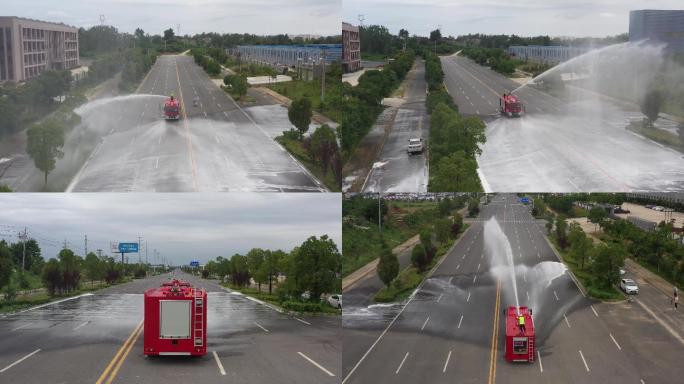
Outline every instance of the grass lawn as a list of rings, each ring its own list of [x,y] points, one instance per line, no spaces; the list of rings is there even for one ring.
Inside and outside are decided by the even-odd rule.
[[[340,186],[336,181],[333,171],[329,168],[326,175],[324,174],[322,165],[318,162],[314,162],[307,150],[304,149],[301,141],[295,139],[291,139],[284,136],[280,136],[275,139],[287,149],[289,153],[296,157],[306,168],[332,192],[340,192]]]
[[[339,315],[341,314],[341,310],[332,307],[326,302],[307,302],[291,300],[283,300],[280,296],[275,293],[271,294],[268,293],[268,287],[262,288],[262,292],[250,287],[238,287],[226,283],[222,285],[230,289],[262,301],[266,302],[282,309],[300,313],[315,314],[332,314]]]
[[[362,56],[362,60],[371,61],[383,61],[388,60],[386,59],[392,55],[387,55],[374,53],[370,53],[362,52],[361,55]]]
[[[326,80],[325,97],[325,103],[321,104],[320,98],[321,94],[321,81],[318,79],[311,81],[306,81],[296,80],[288,82],[283,82],[270,85],[269,87],[278,93],[287,97],[292,100],[296,100],[305,97],[309,98],[314,109],[337,123],[341,122],[342,112],[339,108],[342,103],[330,102],[332,100],[341,100],[341,85],[331,86]]]
[[[343,254],[342,277],[346,276],[353,272],[364,265],[379,257],[381,250],[381,238],[377,224],[372,223],[368,223],[361,225],[356,225],[345,223],[343,226]],[[416,233],[408,228],[397,227],[393,225],[383,226],[383,236],[388,245],[392,248],[404,242],[416,234]]]

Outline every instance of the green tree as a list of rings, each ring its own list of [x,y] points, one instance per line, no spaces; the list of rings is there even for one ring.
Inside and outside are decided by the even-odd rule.
[[[81,276],[81,259],[73,253],[73,251],[69,249],[63,249],[59,252],[58,257],[62,274],[62,287],[65,292],[70,292],[79,288]]]
[[[252,248],[247,254],[247,261],[249,268],[250,274],[256,283],[258,287],[258,291],[261,292],[261,283],[268,283],[268,270],[264,267],[265,255],[265,250],[258,248]]]
[[[621,245],[616,243],[604,244],[602,243],[595,247],[590,268],[592,275],[594,285],[602,289],[607,289],[618,283],[620,278],[619,269],[624,265],[625,251]]]
[[[557,215],[555,223],[555,233],[556,239],[561,249],[565,249],[568,245],[567,238],[567,226],[566,217],[563,215]]]
[[[9,285],[13,269],[12,257],[9,249],[5,241],[3,239],[0,243],[0,290],[4,287]]]
[[[36,167],[44,173],[44,177],[45,185],[47,185],[47,179],[48,175],[55,167],[57,159],[62,158],[64,153],[60,150],[64,143],[64,134],[62,125],[56,120],[51,119],[40,123],[32,125],[27,132],[27,152],[33,160]]]
[[[663,94],[660,90],[654,89],[647,93],[642,101],[641,105],[641,109],[642,113],[646,116],[649,127],[653,127],[653,122],[657,119],[664,100]]]
[[[441,31],[438,29],[431,31],[430,34],[429,40],[435,42],[440,41],[442,38]]]
[[[470,200],[468,204],[468,216],[470,217],[474,217],[478,215],[480,210],[479,207],[479,202],[480,204],[479,198],[475,197]]]
[[[429,264],[424,247],[420,243],[413,248],[411,256],[411,262],[413,266],[421,272],[424,272]]]
[[[236,254],[231,257],[230,262],[231,282],[235,285],[239,287],[243,287],[248,285],[251,277],[249,271],[249,267],[247,257],[239,254]]]
[[[298,296],[302,293],[308,291],[312,300],[318,300],[321,294],[337,291],[341,288],[336,285],[337,277],[341,270],[341,256],[335,243],[326,234],[317,239],[315,236],[310,237],[291,253],[292,261],[287,279],[293,279],[294,292]]]
[[[459,191],[468,192],[481,190],[479,179],[476,172],[477,167],[477,163],[475,159],[466,157],[464,151],[457,151],[448,156],[442,158],[437,164],[430,181],[430,190],[435,191]]]
[[[398,274],[400,266],[396,255],[392,253],[392,251],[383,239],[382,247],[377,268],[377,272],[379,277],[388,288],[391,283],[396,277]]]
[[[14,102],[6,96],[0,95],[0,116],[2,116],[2,119],[0,119],[0,137],[13,133],[14,133],[19,126],[19,121],[20,115]]]
[[[62,273],[59,261],[55,258],[51,258],[45,265],[42,272],[42,278],[44,285],[48,292],[51,296],[57,294],[61,293],[63,280]]]
[[[98,258],[96,254],[90,251],[84,260],[84,268],[86,273],[86,277],[92,281],[97,281],[101,280],[104,276],[104,270],[102,261]]]
[[[570,254],[574,259],[579,261],[581,270],[585,270],[585,264],[587,257],[592,249],[592,242],[586,235],[578,223],[575,222],[570,225],[569,229],[568,240],[570,244]]]
[[[447,218],[442,218],[435,220],[434,225],[435,230],[435,234],[437,241],[441,244],[445,244],[451,239],[452,233],[451,229],[453,224],[451,220]]]
[[[70,88],[72,78],[70,71],[66,70],[56,71],[51,70],[43,73],[34,80],[39,84],[41,91],[40,96],[44,101],[49,102],[55,97],[64,95]]]
[[[312,106],[310,101],[306,96],[292,102],[288,110],[288,117],[291,123],[299,130],[300,134],[300,141],[302,138],[304,133],[308,131],[312,116]]]
[[[168,29],[163,31],[163,39],[168,42],[169,42],[175,39],[175,34],[173,29],[171,28]]]
[[[283,259],[287,256],[286,253],[281,250],[272,251],[266,250],[263,266],[265,269],[267,275],[267,279],[269,287],[269,294],[272,294],[273,281],[277,281],[278,276],[281,271],[281,264]]]
[[[331,163],[333,156],[337,153],[338,149],[337,140],[334,132],[328,125],[324,124],[316,129],[311,136],[311,140],[310,149],[313,160],[319,160],[321,163],[324,176],[327,175],[328,169]]]
[[[594,206],[589,212],[587,216],[589,221],[595,224],[595,230],[596,232],[598,226],[601,225],[608,215],[606,211],[603,207],[598,206]]]
[[[229,88],[232,94],[237,96],[239,98],[245,95],[247,92],[249,85],[246,78],[242,75],[237,74],[235,75],[228,75],[224,78],[224,82]]]

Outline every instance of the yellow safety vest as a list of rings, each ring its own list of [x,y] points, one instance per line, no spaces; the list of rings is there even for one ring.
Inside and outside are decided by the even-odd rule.
[[[520,316],[518,319],[519,325],[525,325],[525,320],[524,316]]]

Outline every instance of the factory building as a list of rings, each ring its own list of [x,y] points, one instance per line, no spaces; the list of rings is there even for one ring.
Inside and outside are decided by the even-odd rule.
[[[634,42],[646,39],[655,42],[665,43],[668,51],[680,53],[684,53],[684,10],[635,10],[630,12],[629,29],[629,41]]]
[[[343,58],[342,63],[344,72],[354,72],[361,69],[360,37],[359,28],[348,23],[342,22],[342,29],[343,51]]]
[[[554,46],[543,46],[532,45],[528,46],[511,46],[507,49],[510,56],[520,60],[543,64],[548,64],[555,65],[590,51],[593,47]]]
[[[79,67],[78,29],[59,23],[53,23],[24,18],[0,16],[0,82],[9,81],[19,82],[31,79],[48,70],[58,70],[69,69]]]

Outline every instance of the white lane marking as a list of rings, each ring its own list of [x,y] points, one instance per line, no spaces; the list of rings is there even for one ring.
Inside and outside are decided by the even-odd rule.
[[[308,325],[312,325],[310,323],[302,319],[296,317],[292,317],[295,319],[296,319],[296,320]]]
[[[462,260],[463,259],[465,259],[466,255],[467,254],[463,254]]]
[[[481,265],[479,262],[477,269],[478,273],[479,272]]]
[[[421,328],[421,331],[423,331],[430,318],[429,316],[428,316],[423,324]]]
[[[529,293],[530,292],[526,291],[526,295],[528,303],[530,300]]]
[[[587,372],[590,372],[590,370],[586,361],[581,350],[579,350],[579,353],[584,364]]]
[[[395,374],[398,374],[403,365],[405,361],[409,355],[409,352],[406,352],[406,353],[400,364],[395,372]]]
[[[207,114],[206,111],[203,111],[204,117],[207,118]]]
[[[681,343],[684,344],[684,339],[680,336],[678,332],[676,331],[661,319],[647,306],[641,302],[641,300],[634,299],[639,305],[657,321],[674,337]]]
[[[255,326],[256,325],[264,331],[268,333],[270,331],[255,321],[254,322]]]
[[[453,279],[453,276],[452,275],[448,281],[448,284],[452,284],[451,283]]]
[[[443,294],[440,294],[437,300],[437,302],[438,304],[443,296]]]
[[[540,112],[542,112],[542,109],[541,109],[537,106],[534,107]]]
[[[478,110],[476,110],[476,114],[479,115],[480,113],[480,111]]]
[[[215,135],[215,141],[218,143],[216,144],[220,144],[220,141],[217,135]]]
[[[543,373],[543,367],[541,358],[539,350],[537,350],[537,355],[539,363],[540,368],[540,372]]]
[[[590,305],[591,308],[596,317],[600,317],[599,316],[597,312],[593,306],[594,305]]]
[[[553,292],[555,297],[558,302],[559,300],[559,298],[555,290]]]
[[[222,108],[221,104],[217,103],[217,106],[220,108]]]
[[[563,316],[568,327],[569,328],[571,328],[569,321],[564,313]]]
[[[75,331],[86,325],[90,323],[90,321],[85,321],[85,322],[81,324],[74,328],[72,329]]]
[[[469,290],[467,298],[467,301],[468,303],[471,296],[471,292]]]
[[[297,352],[297,353],[312,364],[314,365],[324,372],[328,375],[332,377],[336,376],[331,372],[301,352]]]
[[[17,330],[22,329],[31,325],[31,323],[27,323],[23,325],[15,328],[10,331],[13,332]]]
[[[477,275],[475,275],[473,279],[473,284],[475,284],[477,277]]]
[[[155,169],[158,169],[159,161],[159,157],[157,157],[155,163]]]
[[[457,271],[460,267],[460,264],[458,264],[456,268]]]
[[[523,274],[523,278],[524,282],[527,282],[526,278],[526,274]],[[522,258],[522,255],[521,256]]]
[[[645,384],[645,382],[642,378],[640,381],[641,384]]]
[[[9,365],[4,368],[0,370],[0,373],[3,373],[8,370],[14,366],[18,364],[37,353],[42,349],[38,349],[34,351],[25,356]]]
[[[484,257],[484,254],[481,254],[481,259],[485,258]]]
[[[612,334],[613,333],[609,333],[610,337],[618,349],[621,350],[621,347],[620,346]]]
[[[458,325],[458,327],[456,328],[460,329],[462,323],[463,317],[463,315],[461,315]]]
[[[145,112],[144,110],[141,114],[141,117],[143,117],[145,113]]]
[[[448,354],[444,365],[443,372],[444,373],[445,373],[449,362],[452,351],[450,350]]]
[[[158,141],[158,145],[162,144],[161,143],[162,136],[159,136]]]
[[[221,374],[225,376],[226,374],[225,370],[220,360],[216,351],[212,351],[216,362]]]

